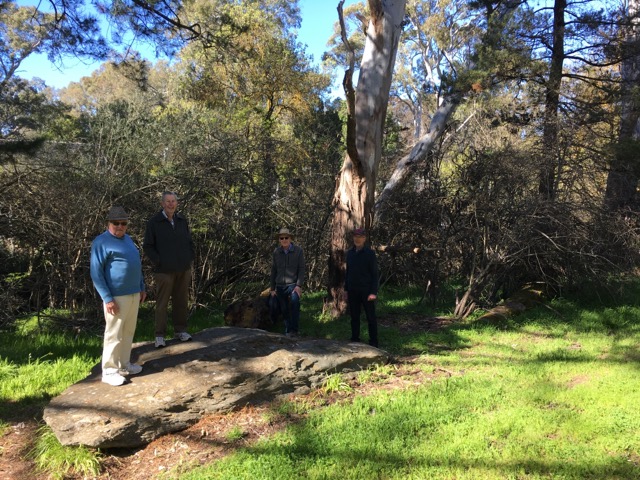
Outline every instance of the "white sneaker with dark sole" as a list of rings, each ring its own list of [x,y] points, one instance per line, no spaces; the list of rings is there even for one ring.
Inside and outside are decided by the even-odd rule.
[[[191,335],[186,332],[181,332],[176,335],[179,340],[183,342],[189,341],[192,339]]]
[[[102,378],[102,382],[108,384],[112,386],[119,386],[123,385],[126,381],[125,377],[116,372],[112,373],[111,371],[107,373],[103,373]]]
[[[158,348],[165,347],[166,345],[164,337],[159,336],[155,338],[155,347]]]
[[[119,374],[124,376],[131,375],[135,375],[141,373],[143,369],[142,366],[135,364],[128,363],[124,369],[120,369]]]

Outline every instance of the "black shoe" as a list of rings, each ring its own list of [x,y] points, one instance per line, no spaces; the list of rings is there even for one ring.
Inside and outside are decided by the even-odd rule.
[[[351,337],[350,342],[360,342],[360,339],[358,338],[352,338]]]
[[[373,347],[378,348],[378,342],[376,341],[371,341],[370,340],[369,345]]]

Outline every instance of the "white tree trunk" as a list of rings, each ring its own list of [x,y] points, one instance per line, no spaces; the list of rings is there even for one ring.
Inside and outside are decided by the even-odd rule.
[[[368,0],[370,15],[358,82],[355,92],[351,87],[350,71],[344,76],[348,110],[347,131],[347,152],[336,185],[334,200],[334,214],[332,224],[332,238],[329,264],[328,307],[332,316],[337,316],[345,312],[343,293],[345,266],[345,255],[351,230],[357,227],[370,228],[373,217],[375,182],[381,156],[383,130],[396,55],[405,11],[406,0]],[[341,1],[339,8],[340,13],[342,5]]]

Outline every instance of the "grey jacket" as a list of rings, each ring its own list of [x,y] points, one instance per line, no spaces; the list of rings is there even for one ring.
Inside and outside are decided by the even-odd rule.
[[[285,253],[282,247],[278,247],[274,250],[270,282],[271,290],[275,290],[276,286],[281,286],[294,284],[302,288],[305,278],[305,262],[302,248],[296,245],[292,244],[292,251]]]

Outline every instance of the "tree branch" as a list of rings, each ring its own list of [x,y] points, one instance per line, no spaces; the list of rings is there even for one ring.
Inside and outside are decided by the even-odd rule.
[[[344,19],[344,14],[343,10],[344,0],[341,0],[337,6],[341,33],[341,38],[347,52],[348,66],[343,79],[343,86],[345,93],[347,108],[347,133],[346,138],[347,148],[347,152],[352,162],[358,163],[359,159],[356,144],[355,96],[355,90],[353,86],[353,77],[355,66],[355,53],[353,47],[349,41],[347,36],[347,32]]]

